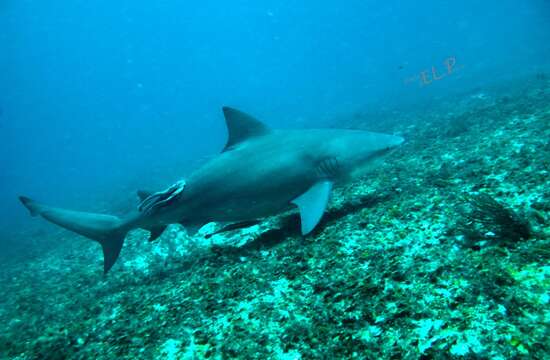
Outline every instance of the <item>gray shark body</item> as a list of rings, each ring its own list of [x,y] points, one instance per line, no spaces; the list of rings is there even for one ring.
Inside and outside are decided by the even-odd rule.
[[[136,228],[151,230],[151,239],[157,238],[168,224],[180,223],[189,229],[195,229],[208,222],[243,223],[280,212],[294,206],[298,206],[301,217],[301,228],[304,235],[312,231],[320,220],[326,207],[334,183],[345,181],[356,171],[368,165],[391,149],[403,142],[401,137],[385,134],[354,130],[321,129],[307,130],[271,130],[259,121],[240,111],[226,107],[224,111],[229,135],[228,142],[222,152],[191,174],[189,178],[157,193],[140,193],[142,201],[137,211],[124,219],[113,216],[60,209],[41,204],[25,197],[19,198],[33,215],[39,215],[49,221],[99,242],[102,246],[104,254],[104,272],[108,271],[117,259],[127,232]]]

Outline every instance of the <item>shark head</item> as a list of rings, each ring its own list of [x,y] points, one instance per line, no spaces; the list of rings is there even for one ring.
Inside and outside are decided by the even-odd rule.
[[[327,151],[330,157],[335,157],[347,173],[353,175],[361,175],[373,168],[373,164],[376,164],[376,160],[387,154],[404,142],[404,138],[394,135],[373,132],[354,130],[341,130],[338,136],[334,136],[327,144]]]

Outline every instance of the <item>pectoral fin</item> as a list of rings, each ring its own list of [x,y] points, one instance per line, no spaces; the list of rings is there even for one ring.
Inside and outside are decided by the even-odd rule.
[[[332,188],[332,181],[324,180],[316,183],[307,191],[292,201],[292,203],[298,206],[301,218],[301,230],[303,235],[310,233],[320,221],[326,208]]]

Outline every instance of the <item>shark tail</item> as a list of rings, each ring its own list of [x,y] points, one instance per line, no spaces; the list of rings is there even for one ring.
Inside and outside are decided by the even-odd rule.
[[[30,212],[31,216],[40,216],[52,223],[101,243],[104,256],[104,273],[107,273],[115,263],[120,253],[128,229],[124,226],[124,222],[119,218],[115,216],[62,209],[48,206],[23,196],[18,197],[22,203]]]

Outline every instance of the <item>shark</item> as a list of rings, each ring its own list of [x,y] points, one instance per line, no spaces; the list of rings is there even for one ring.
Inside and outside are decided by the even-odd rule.
[[[141,228],[150,232],[150,242],[159,237],[169,224],[181,223],[189,233],[193,233],[206,223],[215,222],[227,224],[228,230],[256,223],[257,219],[268,217],[296,207],[300,213],[301,233],[305,235],[311,233],[320,221],[326,209],[334,186],[348,181],[358,173],[363,173],[373,166],[379,158],[404,142],[401,136],[360,130],[338,129],[310,129],[278,130],[272,129],[251,115],[231,107],[222,107],[228,134],[227,141],[222,151],[190,174],[185,180],[181,180],[165,189],[155,192],[137,191],[140,201],[137,207],[124,217],[64,209],[43,204],[24,196],[18,198],[33,216],[39,216],[52,223],[96,241],[101,245],[104,257],[104,274],[108,272],[118,259],[127,233],[134,229]]]

